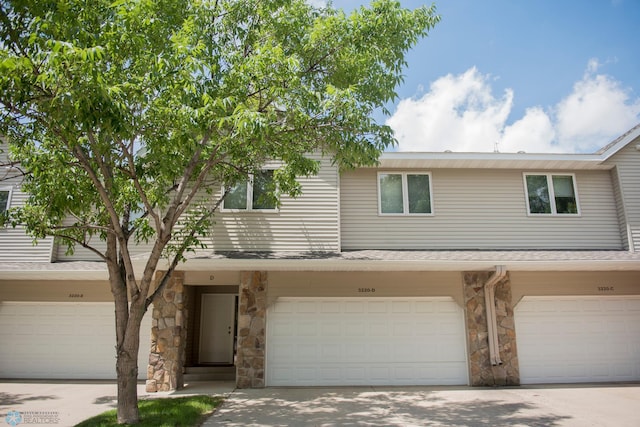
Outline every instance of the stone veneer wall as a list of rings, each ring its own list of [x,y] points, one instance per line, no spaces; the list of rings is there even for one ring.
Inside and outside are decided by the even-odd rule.
[[[499,349],[502,365],[492,366],[490,362],[486,311],[484,295],[484,285],[492,275],[492,272],[463,272],[466,323],[470,371],[470,381],[472,386],[492,386],[519,385],[520,381],[516,342],[515,328],[510,279],[508,275],[495,286],[495,298]]]
[[[151,392],[175,390],[183,387],[183,368],[185,357],[185,349],[187,334],[187,295],[184,284],[184,272],[174,272],[171,278],[159,296],[153,301],[151,343],[151,348],[147,372],[146,391]],[[157,272],[156,280],[160,279],[162,272]],[[143,346],[140,351],[145,351]]]
[[[236,384],[238,388],[261,388],[265,386],[265,343],[266,335],[265,330],[266,322],[267,272],[241,272],[239,292],[238,323],[237,365]]]

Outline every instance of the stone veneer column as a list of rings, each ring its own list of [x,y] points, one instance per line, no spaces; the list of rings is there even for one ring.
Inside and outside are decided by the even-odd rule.
[[[263,388],[265,384],[265,343],[267,276],[267,272],[242,272],[240,280],[239,293],[238,322],[237,366],[236,383],[238,388]]]
[[[492,386],[519,385],[520,381],[516,342],[515,328],[510,279],[508,275],[495,286],[495,298],[499,349],[502,365],[492,366],[490,362],[486,311],[484,295],[484,285],[492,275],[492,272],[463,272],[466,322],[471,386]]]
[[[186,296],[184,286],[184,272],[174,272],[162,292],[153,302],[152,318],[151,347],[147,372],[146,391],[151,392],[175,390],[183,387],[183,367],[184,363],[187,328],[187,313]],[[160,280],[163,272],[157,272],[156,281]]]

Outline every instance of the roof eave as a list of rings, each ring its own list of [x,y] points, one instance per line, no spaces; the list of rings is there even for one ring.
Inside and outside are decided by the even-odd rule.
[[[504,265],[508,271],[640,271],[640,265],[637,259],[610,259],[536,260],[532,259],[514,260],[495,258],[490,259],[410,260],[350,259],[265,259],[245,258],[241,259],[225,258],[204,258],[189,260],[178,269],[186,271],[290,271],[329,272],[387,271],[391,272],[410,271],[492,271],[496,265]],[[43,268],[33,269],[26,268],[2,271],[2,281],[65,281],[108,281],[108,274],[106,270],[79,270],[75,269],[65,270],[54,268],[49,269]],[[137,274],[142,274],[144,263],[133,263]],[[162,270],[164,266],[160,264],[157,269]]]
[[[379,160],[378,168],[456,168],[479,169],[485,168],[498,169],[521,169],[525,170],[544,169],[570,169],[574,170],[591,169],[610,169],[613,165],[603,164],[603,155],[595,154],[545,154],[499,153],[442,153],[393,152],[389,153],[383,153]]]

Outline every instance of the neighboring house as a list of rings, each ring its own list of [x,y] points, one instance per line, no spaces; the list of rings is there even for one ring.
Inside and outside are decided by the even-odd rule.
[[[239,186],[217,217],[209,252],[200,252],[184,263],[144,321],[139,370],[150,391],[180,388],[187,375],[232,376],[240,387],[347,385],[502,385],[640,380],[640,125],[594,154],[463,153],[385,153],[378,167],[340,172],[325,159],[318,176],[301,179],[304,194],[296,199],[284,197],[279,208],[259,203],[260,185]],[[33,247],[20,229],[0,229],[0,378],[114,378],[113,309],[105,268],[86,251],[70,256],[48,239]],[[3,181],[0,199],[13,207],[25,198],[15,183]]]

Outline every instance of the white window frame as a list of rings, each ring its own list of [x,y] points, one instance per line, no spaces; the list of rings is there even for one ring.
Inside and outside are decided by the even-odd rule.
[[[538,217],[577,217],[581,216],[581,211],[577,181],[574,173],[562,172],[523,172],[523,179],[527,216]],[[547,181],[547,186],[549,193],[551,212],[549,213],[532,213],[530,207],[527,180],[527,176],[545,176]],[[571,176],[576,204],[576,213],[558,213],[557,210],[552,177],[555,176]]]
[[[279,211],[277,205],[272,209],[253,209],[253,192],[254,174],[249,174],[247,182],[247,204],[246,209],[228,208],[225,207],[225,200],[223,200],[220,208],[221,212],[234,213],[239,213],[254,212],[258,213],[262,212],[271,213],[275,213]],[[261,170],[265,172],[270,171],[275,171],[275,168],[266,168]],[[224,194],[225,189],[223,186],[222,190],[222,194]]]
[[[410,172],[405,171],[401,172],[397,171],[378,171],[376,178],[377,178],[378,214],[380,216],[424,216],[422,217],[434,216],[434,212],[432,175],[431,172]],[[380,180],[380,175],[401,175],[403,203],[403,213],[382,213],[382,200]],[[408,184],[407,175],[427,175],[429,178],[429,191],[430,213],[409,213],[409,205]]]
[[[0,211],[0,213],[2,213],[10,209],[11,205],[12,195],[12,187],[0,187],[0,191],[5,192],[5,191],[8,192],[7,201],[6,207],[4,211]]]

